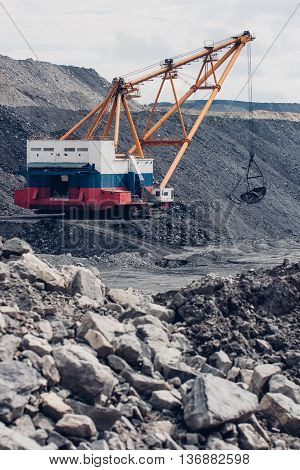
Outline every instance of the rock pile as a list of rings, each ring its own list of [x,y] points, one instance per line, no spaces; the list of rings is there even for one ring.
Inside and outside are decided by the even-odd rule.
[[[109,289],[103,284],[99,271],[78,266],[65,266],[58,270],[39,259],[28,244],[18,238],[0,242],[0,449],[241,449],[300,448],[300,388],[295,376],[300,357],[297,351],[297,334],[295,320],[299,303],[299,266],[279,267],[272,271],[248,274],[234,279],[207,278],[179,292],[155,298],[131,290]],[[284,338],[289,330],[290,338],[287,350]]]
[[[70,110],[90,109],[105,96],[110,85],[109,82],[99,75],[95,70],[72,66],[56,65],[50,63],[37,61],[32,59],[20,60],[14,60],[7,56],[0,55],[1,77],[1,92],[0,105],[10,107],[21,107],[58,108]]]
[[[231,364],[219,350],[228,354],[236,369],[236,375],[244,374],[244,370],[253,369],[255,365],[260,362],[274,364],[267,367],[263,366],[256,374],[264,376],[260,379],[255,375],[255,382],[262,381],[260,387],[269,380],[270,376],[283,367],[290,378],[300,384],[299,375],[300,356],[299,352],[300,340],[299,332],[300,296],[300,270],[299,263],[290,265],[287,260],[282,265],[266,270],[261,269],[257,271],[252,270],[234,277],[222,278],[212,274],[192,283],[186,288],[156,296],[156,301],[169,306],[176,312],[177,326],[181,322],[182,328],[201,354],[209,358],[209,365],[217,368],[226,374]],[[216,356],[211,355],[218,352]]]

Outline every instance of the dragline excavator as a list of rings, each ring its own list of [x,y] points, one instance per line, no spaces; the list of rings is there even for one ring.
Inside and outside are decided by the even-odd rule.
[[[114,79],[104,100],[95,106],[88,114],[57,140],[28,140],[27,145],[27,172],[28,186],[24,189],[16,191],[14,196],[15,204],[42,212],[67,211],[75,210],[93,212],[121,209],[123,214],[146,212],[152,207],[168,208],[175,198],[173,188],[168,186],[170,180],[184,154],[245,45],[254,39],[248,30],[239,34],[197,50],[166,60],[154,69],[146,68],[144,74],[138,78],[125,79],[124,77]],[[154,79],[158,81],[158,89],[144,129],[139,133],[128,101],[139,96],[139,85]],[[153,159],[147,153],[147,149],[152,146],[176,147],[178,151],[160,184],[155,184],[153,176]],[[181,106],[198,90],[208,90],[209,96],[191,128],[187,130]],[[174,82],[182,68],[188,64],[200,62],[193,85],[181,96],[177,94]],[[162,138],[154,134],[174,113],[178,113],[181,129],[181,136],[171,139]],[[164,86],[170,86],[175,101],[155,123],[154,116]],[[127,120],[132,137],[133,147],[120,151],[119,143],[120,119]],[[86,130],[82,138],[77,137],[81,129]]]

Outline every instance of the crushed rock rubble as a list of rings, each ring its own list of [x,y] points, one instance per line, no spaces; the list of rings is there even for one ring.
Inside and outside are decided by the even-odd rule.
[[[210,275],[179,290],[152,297],[130,289],[124,290],[105,287],[99,271],[71,265],[55,268],[40,259],[28,244],[20,239],[0,240],[0,449],[92,449],[96,450],[137,449],[300,449],[299,310],[300,264],[279,266],[268,270],[250,271],[232,278],[223,278]]]

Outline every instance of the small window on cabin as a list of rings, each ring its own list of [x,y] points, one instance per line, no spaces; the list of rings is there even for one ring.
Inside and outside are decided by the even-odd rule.
[[[31,151],[36,152],[38,152],[42,150],[41,148],[31,148]]]
[[[47,151],[52,152],[54,151],[54,148],[43,148],[43,151]]]
[[[156,196],[160,196],[160,191],[158,191],[160,190],[156,191]]]
[[[169,195],[167,191],[166,190],[163,194],[164,196],[168,196]]]
[[[88,148],[77,148],[77,151],[80,152],[87,152],[88,150]]]
[[[64,148],[64,151],[67,152],[75,152],[75,148]]]

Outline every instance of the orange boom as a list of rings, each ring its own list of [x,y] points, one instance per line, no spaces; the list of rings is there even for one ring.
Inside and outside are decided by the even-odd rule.
[[[27,150],[28,174],[28,189],[15,192],[15,203],[23,207],[42,210],[68,210],[72,206],[94,210],[99,210],[121,205],[134,210],[155,206],[168,207],[174,198],[173,189],[167,186],[173,174],[246,43],[255,39],[246,31],[242,33],[190,53],[166,60],[157,67],[136,79],[115,78],[104,100],[96,106],[57,141],[29,141]],[[143,130],[139,133],[128,103],[130,99],[139,97],[139,86],[145,82],[159,79],[158,89]],[[153,146],[174,147],[178,149],[167,172],[159,184],[153,183],[153,158],[146,158],[146,148]],[[181,107],[197,90],[209,90],[210,95],[190,129],[187,129]],[[201,62],[192,86],[180,98],[177,94],[174,81],[183,67],[194,62]],[[181,135],[171,139],[165,139],[153,135],[174,113],[178,113],[181,129]],[[175,101],[160,119],[153,123],[154,113],[163,89],[169,83]],[[121,117],[128,122],[133,142],[132,147],[120,153],[118,149],[120,122]],[[87,121],[89,125],[82,140],[74,140],[73,136]]]

